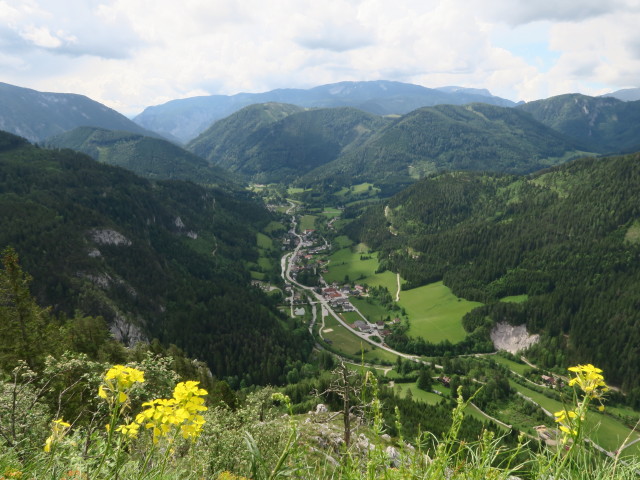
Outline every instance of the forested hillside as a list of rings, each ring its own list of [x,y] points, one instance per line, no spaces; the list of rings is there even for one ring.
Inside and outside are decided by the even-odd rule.
[[[572,362],[594,363],[602,367],[610,379],[635,395],[640,402],[640,366],[637,361],[640,350],[640,309],[640,155],[633,155],[603,159],[583,159],[525,177],[474,173],[448,173],[424,179],[390,199],[387,205],[374,206],[347,228],[350,236],[380,251],[383,264],[408,280],[408,287],[442,279],[458,296],[489,303],[466,319],[470,327],[483,325],[485,318],[517,324],[526,323],[530,331],[543,333],[543,342],[530,354],[544,365],[562,364],[570,357]],[[521,304],[496,302],[503,296],[527,294],[529,299]]]
[[[307,183],[328,178],[347,178],[351,180],[378,182],[396,178],[400,181],[415,180],[433,172],[460,170],[525,173],[563,162],[576,155],[581,148],[576,142],[534,120],[531,116],[517,110],[482,104],[474,104],[465,106],[444,105],[419,109],[397,119],[378,131],[359,147],[342,152],[339,158],[329,164],[306,175],[303,180]]]
[[[304,109],[293,105],[277,103],[267,103],[248,106],[225,118],[215,122],[197,137],[189,142],[185,147],[190,151],[214,164],[224,165],[228,168],[235,167],[234,163],[245,147],[246,142],[255,135],[258,130],[282,119],[291,114],[299,112]]]
[[[20,256],[22,265],[34,278],[33,291],[40,305],[52,305],[55,312],[71,315],[77,310],[86,314],[103,316],[122,340],[158,337],[164,343],[175,343],[194,357],[207,362],[214,374],[237,383],[279,382],[283,380],[288,362],[305,358],[310,346],[306,331],[280,316],[262,292],[251,287],[244,262],[257,260],[256,229],[270,220],[268,212],[246,197],[176,181],[151,183],[123,169],[100,164],[86,156],[69,150],[57,151],[37,148],[10,134],[0,133],[0,247],[13,246]]]
[[[640,101],[633,101],[627,102],[609,97],[593,97],[577,94],[565,94],[541,100],[534,101],[518,106],[517,109],[530,113],[535,119],[552,128],[574,139],[591,151],[603,153],[625,153],[638,151],[640,147]]]
[[[294,111],[297,107],[274,104],[251,106],[215,124],[187,147],[217,165],[257,182],[289,182],[315,168],[326,164],[337,158],[340,154],[360,144],[387,123],[386,119],[351,108],[316,109],[300,111]]]
[[[45,146],[52,148],[67,148],[84,153],[101,162],[125,168],[141,176],[151,179],[164,179],[187,180],[202,184],[213,185],[223,188],[232,187],[233,177],[226,171],[183,149],[168,141],[127,132],[108,130],[90,127],[80,127],[63,134],[51,137],[44,142]]]

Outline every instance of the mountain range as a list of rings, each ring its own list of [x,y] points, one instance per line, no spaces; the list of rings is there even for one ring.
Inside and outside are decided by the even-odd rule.
[[[33,142],[39,142],[51,136],[60,134],[80,126],[90,126],[113,130],[118,130],[132,132],[148,136],[162,138],[159,134],[145,129],[114,110],[84,96],[75,94],[41,92],[0,82],[0,129],[21,136]]]
[[[480,170],[500,172],[529,172],[552,165],[582,154],[586,151],[578,139],[573,139],[537,121],[529,114],[517,109],[481,104],[462,106],[444,105],[421,108],[396,118],[376,116],[353,108],[305,109],[288,105],[271,103],[249,106],[214,124],[185,147],[217,165],[242,175],[248,180],[260,182],[297,182],[307,184],[328,179],[383,183],[391,180],[408,183],[431,173],[444,170]]]
[[[187,142],[194,138],[206,129],[215,121],[226,117],[248,105],[273,102],[291,104],[303,107],[327,108],[334,107],[352,107],[377,115],[403,114],[424,106],[431,106],[439,104],[452,104],[459,105],[475,102],[480,102],[504,106],[513,106],[515,102],[491,95],[489,91],[481,89],[468,89],[460,87],[444,87],[440,89],[433,89],[407,83],[385,81],[343,82],[319,86],[309,89],[279,89],[261,93],[242,93],[234,95],[216,95],[174,100],[161,105],[148,107],[140,114],[134,118],[135,122],[147,129]]]
[[[467,321],[481,328],[487,318],[523,323],[544,337],[534,356],[544,366],[562,365],[567,358],[601,364],[624,389],[638,389],[637,348],[639,265],[638,154],[606,158],[601,155],[640,150],[640,102],[570,94],[518,105],[494,105],[484,102],[413,107],[426,98],[425,88],[390,82],[346,82],[304,91],[282,89],[277,95],[315,105],[273,102],[240,106],[261,97],[206,97],[236,111],[214,122],[185,107],[199,102],[189,99],[157,108],[158,118],[204,130],[183,148],[162,139],[100,104],[78,95],[42,93],[0,84],[1,124],[53,149],[37,147],[10,133],[0,133],[0,246],[13,245],[34,277],[33,290],[41,305],[52,305],[56,313],[70,315],[77,310],[104,317],[123,340],[156,337],[208,362],[216,375],[235,379],[235,385],[281,381],[288,364],[303,358],[311,346],[306,331],[295,321],[281,316],[270,299],[251,286],[248,265],[260,260],[256,239],[274,217],[233,182],[281,182],[320,189],[368,182],[408,187],[355,219],[345,232],[379,252],[383,266],[401,274],[409,287],[441,279],[459,296],[487,303]],[[435,98],[482,99],[501,103],[486,92],[452,87],[428,92]],[[499,299],[514,295],[528,296],[523,304],[506,304]],[[389,339],[410,349],[423,348],[405,338]],[[596,332],[608,332],[606,342]]]

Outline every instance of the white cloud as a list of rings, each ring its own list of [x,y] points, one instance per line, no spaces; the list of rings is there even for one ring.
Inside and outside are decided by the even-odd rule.
[[[0,65],[3,81],[42,90],[80,92],[130,115],[147,106],[186,96],[311,86],[338,81],[385,79],[412,82],[431,87],[454,85],[489,88],[494,94],[527,100],[574,90],[590,94],[636,85],[640,76],[640,37],[636,27],[640,22],[640,0],[591,1],[553,0],[373,0],[181,0],[0,0]]]

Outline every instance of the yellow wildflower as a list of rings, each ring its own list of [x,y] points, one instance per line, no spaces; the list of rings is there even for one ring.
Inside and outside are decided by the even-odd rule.
[[[121,433],[126,437],[133,438],[137,438],[140,425],[137,423],[133,422],[128,424],[118,426],[115,430]]]
[[[609,389],[609,388],[604,381],[604,377],[601,375],[602,370],[590,364],[571,367],[567,370],[576,374],[576,376],[570,380],[569,385],[572,386],[576,385],[592,398],[601,398]]]
[[[106,400],[110,403],[115,403],[121,405],[125,404],[129,398],[126,392],[132,387],[134,383],[144,383],[144,372],[131,367],[120,365],[116,365],[107,371],[104,377],[104,384],[99,386],[98,392],[98,396]]]
[[[46,439],[44,447],[45,452],[49,453],[56,444],[60,442],[69,430],[71,426],[70,424],[66,422],[62,418],[52,421],[51,426],[52,434]]]
[[[199,382],[190,381],[180,383],[175,387],[173,399],[158,399],[143,403],[144,410],[136,416],[136,422],[151,430],[153,434],[153,442],[157,443],[162,436],[166,436],[171,430],[173,426],[179,427],[183,438],[195,438],[200,434],[205,421],[198,412],[207,410],[202,397],[207,394],[206,390],[198,387]]]

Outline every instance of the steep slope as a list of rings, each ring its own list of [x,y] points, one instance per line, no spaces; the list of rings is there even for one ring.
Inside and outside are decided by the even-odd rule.
[[[31,141],[37,142],[80,126],[90,126],[114,130],[126,131],[156,137],[160,135],[146,130],[119,113],[82,95],[41,92],[0,82],[0,130],[8,131],[26,138]]]
[[[0,133],[0,248],[11,245],[19,252],[24,269],[34,276],[33,290],[41,305],[53,305],[56,312],[71,314],[77,310],[105,317],[118,337],[130,342],[142,338],[159,338],[162,342],[176,344],[194,357],[206,361],[216,375],[251,384],[284,381],[286,363],[304,358],[309,346],[305,329],[296,330],[274,308],[264,294],[251,286],[245,263],[257,261],[256,228],[269,221],[269,213],[248,198],[179,181],[151,183],[123,169],[101,164],[84,155],[67,150],[57,151],[37,148],[10,134]]]
[[[543,343],[530,354],[544,366],[572,363],[592,363],[602,366],[610,380],[629,391],[635,388],[640,399],[640,332],[637,327],[640,321],[640,210],[637,200],[640,196],[640,155],[602,159],[583,159],[526,177],[502,176],[472,173],[448,173],[418,182],[380,206],[371,209],[349,227],[350,236],[380,251],[385,265],[408,280],[412,286],[442,279],[459,296],[489,303],[472,314],[467,320],[469,329],[486,326],[486,319],[527,325],[530,331],[543,333]],[[387,342],[424,354],[425,345],[406,338],[396,338]],[[521,305],[497,302],[503,296],[527,294],[529,299]],[[392,224],[394,235],[388,230]]]
[[[50,148],[66,148],[85,153],[100,162],[125,168],[141,176],[151,179],[166,179],[187,180],[197,183],[227,187],[234,183],[232,175],[218,167],[168,141],[127,132],[121,132],[89,127],[78,127],[77,129],[46,139],[44,145]]]
[[[466,89],[457,87],[449,87],[441,89],[432,89],[406,83],[386,81],[365,81],[361,82],[344,82],[319,86],[309,89],[279,89],[258,94],[242,93],[230,96],[220,95],[197,97],[170,101],[165,104],[149,107],[134,119],[139,125],[162,134],[174,136],[185,142],[194,138],[217,120],[224,118],[246,106],[260,103],[275,102],[292,104],[302,107],[353,107],[377,115],[403,114],[424,106],[431,106],[439,104],[454,104],[459,105],[474,102],[481,102],[505,106],[513,106],[513,102],[492,95],[485,90]]]
[[[259,129],[283,119],[288,115],[302,111],[303,109],[294,105],[277,103],[265,103],[248,106],[216,122],[185,146],[188,150],[215,164],[227,163],[222,158],[233,158],[239,155],[251,137]]]
[[[602,153],[632,152],[640,149],[640,101],[626,102],[610,97],[592,97],[576,94],[567,94],[527,103],[517,107],[517,109],[530,113],[535,119],[556,130],[575,139],[583,145],[585,149]]]
[[[217,165],[259,182],[289,182],[309,171],[333,160],[341,153],[360,144],[381,127],[387,123],[385,119],[351,108],[315,109],[291,113],[276,121],[262,121],[266,111],[272,111],[275,106],[271,104],[265,106],[257,105],[249,107],[215,124],[189,147]],[[215,146],[208,152],[202,148],[205,144]]]
[[[360,147],[344,152],[333,162],[307,175],[303,180],[310,181],[332,177],[345,177],[361,181],[381,181],[389,177],[395,177],[401,182],[422,177],[427,174],[445,170],[468,170],[502,172],[529,172],[564,161],[577,153],[578,146],[559,133],[534,120],[530,115],[511,108],[505,108],[482,104],[472,104],[465,106],[446,105],[421,108],[397,119],[376,133]]]

